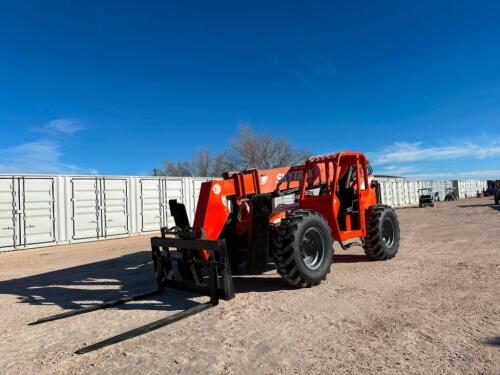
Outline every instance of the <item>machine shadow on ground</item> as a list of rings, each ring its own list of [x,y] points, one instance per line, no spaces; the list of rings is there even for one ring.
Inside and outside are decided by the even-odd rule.
[[[16,295],[19,303],[25,303],[33,305],[56,305],[63,309],[75,309],[109,301],[117,300],[156,289],[156,285],[150,251],[140,251],[135,253],[97,262],[0,282],[0,295]],[[182,291],[167,289],[165,293],[143,301],[126,304],[115,308],[125,310],[165,310],[163,311],[186,309],[199,303],[192,300],[193,295]],[[278,277],[250,276],[245,280],[238,276],[234,277],[235,288],[237,293],[281,290],[292,289],[285,281]]]
[[[56,305],[63,309],[75,309],[103,302],[121,299],[155,289],[156,285],[150,251],[141,251],[97,262],[0,282],[0,294],[17,296],[18,303],[25,303],[33,305]],[[265,292],[294,289],[275,273],[259,275],[248,275],[244,269],[234,275],[233,279],[236,293],[259,292]],[[123,305],[115,308],[123,309],[144,310],[173,310],[186,309],[198,303],[190,299],[193,295],[180,291],[167,289],[165,293],[148,300]],[[334,263],[344,263],[369,262],[369,258],[363,255],[342,254],[334,256]]]
[[[0,282],[0,294],[17,295],[18,302],[34,305],[56,305],[64,309],[75,309],[92,305],[102,302],[116,300],[157,288],[156,287],[150,251],[142,251],[132,254],[97,262]],[[189,299],[191,295],[187,293],[174,291],[166,293],[145,302],[136,302],[117,307],[121,309],[150,310],[176,310],[189,308],[197,303]]]
[[[269,292],[283,290],[295,290],[296,288],[290,285],[275,273],[269,274],[268,273],[260,275],[248,275],[245,271],[244,267],[240,267],[240,269],[232,275],[236,293],[257,292]],[[333,260],[332,268],[337,263],[347,263],[370,262],[372,261],[366,255],[348,254],[335,254]],[[277,268],[272,264],[270,264],[269,270],[274,270]]]
[[[233,279],[236,293],[257,292],[269,292],[283,290],[295,290],[296,288],[290,285],[275,273],[269,274],[268,273],[260,275],[249,275],[245,273],[244,267],[241,268],[233,275]],[[334,267],[336,263],[347,263],[368,262],[372,262],[366,255],[348,254],[336,254],[334,257],[332,267]],[[270,270],[277,268],[273,265],[270,265]]]

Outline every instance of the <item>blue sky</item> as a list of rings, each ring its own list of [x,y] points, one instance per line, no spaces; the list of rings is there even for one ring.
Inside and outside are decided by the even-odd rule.
[[[500,178],[500,3],[496,1],[364,1],[210,2],[118,1],[98,2],[80,1],[26,1],[1,4],[0,23],[0,172],[132,174],[147,174],[164,159],[185,159],[202,146],[218,152],[241,123],[249,123],[257,131],[287,136],[296,146],[320,153],[349,149],[367,152],[377,172],[434,178],[467,177]]]

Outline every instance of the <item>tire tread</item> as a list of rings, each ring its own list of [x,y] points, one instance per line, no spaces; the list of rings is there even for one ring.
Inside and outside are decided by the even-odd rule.
[[[398,228],[395,228],[395,238],[394,238],[396,249],[393,253],[387,253],[383,242],[382,235],[379,229],[382,218],[386,212],[391,211],[394,216],[397,217],[392,207],[384,205],[376,205],[378,206],[373,206],[366,210],[366,220],[365,220],[367,228],[364,244],[364,251],[367,256],[374,260],[385,260],[393,258],[398,252],[400,236],[399,233],[399,223],[396,223]]]
[[[294,257],[295,250],[295,238],[300,225],[306,218],[313,217],[326,222],[326,221],[320,213],[313,211],[302,209],[298,209],[288,214],[281,222],[275,232],[272,241],[272,254],[276,264],[278,273],[291,285],[295,287],[310,287],[320,284],[321,281],[314,282],[308,281],[305,278],[299,271],[296,265],[296,261]],[[328,235],[332,239],[331,230],[327,223]],[[326,275],[323,275],[322,280],[326,280]],[[330,265],[327,272],[330,273]],[[333,246],[332,248],[332,256],[333,254]],[[332,260],[329,261],[331,265]]]

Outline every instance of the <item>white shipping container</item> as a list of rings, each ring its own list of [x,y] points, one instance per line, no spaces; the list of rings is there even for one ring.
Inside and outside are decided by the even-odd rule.
[[[128,194],[129,188],[127,179],[116,179],[104,178],[102,181],[102,186],[103,190],[102,201],[104,212],[104,234],[106,237],[129,234]]]
[[[139,228],[141,232],[156,231],[162,224],[162,209],[163,203],[161,191],[161,182],[160,178],[141,178],[139,181],[139,201],[140,199],[139,214],[140,218],[138,221],[140,224]]]
[[[157,231],[164,226],[173,227],[174,222],[168,206],[168,201],[173,198],[185,205],[191,222],[193,221],[202,182],[211,178],[187,178],[116,176],[46,176],[24,175],[2,175],[0,179],[0,251],[28,248],[67,243],[98,240]],[[381,178],[380,183],[382,203],[396,207],[417,204],[419,196],[418,189],[429,187],[439,193],[440,199],[444,199],[445,187],[456,187],[460,198],[475,196],[477,191],[486,188],[486,181],[479,180],[431,181],[412,181],[399,178]],[[292,202],[294,195],[285,200]]]

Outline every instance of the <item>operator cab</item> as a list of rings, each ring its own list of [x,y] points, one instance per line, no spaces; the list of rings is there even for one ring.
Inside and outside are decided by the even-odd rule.
[[[306,176],[305,183],[303,208],[315,209],[320,212],[325,211],[325,207],[334,206],[332,211],[333,215],[327,219],[331,222],[335,220],[341,233],[349,233],[349,236],[353,235],[362,229],[362,222],[361,215],[365,215],[360,210],[360,200],[366,199],[364,192],[368,190],[368,176],[371,172],[371,168],[366,160],[359,159],[355,156],[349,155],[345,155],[339,158],[320,157],[307,163],[305,170]]]

